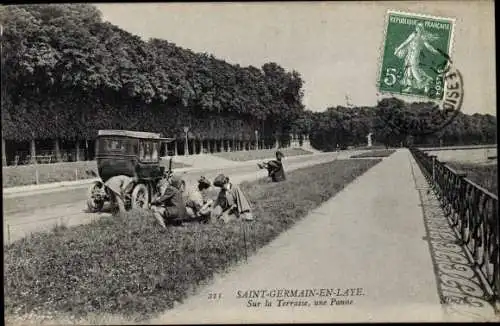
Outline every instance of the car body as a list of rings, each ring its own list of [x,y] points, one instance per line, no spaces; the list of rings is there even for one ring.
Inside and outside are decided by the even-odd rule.
[[[99,130],[96,141],[96,157],[98,173],[101,180],[93,183],[89,190],[89,197],[87,203],[88,208],[92,211],[100,211],[107,200],[113,202],[114,194],[104,186],[108,180],[116,176],[126,176],[133,179],[134,183],[128,192],[124,194],[124,200],[127,208],[140,207],[145,207],[158,192],[158,182],[162,179],[171,175],[171,159],[168,171],[160,163],[160,152],[162,144],[173,141],[173,138],[162,138],[160,134],[156,133],[121,130]]]

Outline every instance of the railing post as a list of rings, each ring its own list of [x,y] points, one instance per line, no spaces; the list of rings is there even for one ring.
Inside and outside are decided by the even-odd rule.
[[[432,160],[432,179],[435,184],[436,181],[435,175],[436,165],[436,155],[432,155],[430,156]]]

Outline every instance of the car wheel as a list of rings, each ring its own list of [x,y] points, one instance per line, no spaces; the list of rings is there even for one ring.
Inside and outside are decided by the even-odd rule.
[[[134,188],[132,193],[131,200],[131,205],[132,209],[140,208],[142,209],[146,209],[149,203],[149,194],[146,185],[142,184],[137,184]]]
[[[103,185],[100,181],[95,181],[89,188],[88,193],[87,206],[89,211],[92,212],[97,212],[101,211],[104,205],[104,200],[98,199],[95,198],[95,194],[98,193],[102,192],[102,189]]]

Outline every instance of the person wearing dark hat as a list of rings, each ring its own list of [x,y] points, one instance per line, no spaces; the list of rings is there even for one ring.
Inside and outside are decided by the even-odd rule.
[[[284,159],[284,155],[281,151],[277,151],[276,154],[276,160],[268,161],[270,162],[260,163],[258,164],[259,168],[264,169],[264,168],[268,170],[268,176],[271,177],[272,181],[274,182],[278,182],[286,180],[286,176],[284,170],[282,160],[283,157]]]
[[[191,218],[196,219],[200,219],[206,222],[210,217],[211,211],[211,207],[214,201],[210,200],[207,200],[206,197],[207,190],[211,187],[210,181],[203,176],[198,180],[198,186],[190,192],[187,197],[186,203],[187,215]]]
[[[214,208],[211,215],[213,220],[218,221],[222,221],[226,223],[233,219],[240,218],[243,220],[253,220],[253,217],[250,204],[243,192],[238,186],[231,183],[229,178],[223,174],[219,174],[214,180],[213,184],[221,189],[217,198],[214,204]]]
[[[165,178],[160,185],[160,197],[157,198],[151,201],[151,208],[153,211],[155,217],[161,226],[165,228],[167,223],[172,223],[177,224],[186,218],[187,215],[185,203],[182,195],[185,182],[176,176],[172,176],[169,183]]]

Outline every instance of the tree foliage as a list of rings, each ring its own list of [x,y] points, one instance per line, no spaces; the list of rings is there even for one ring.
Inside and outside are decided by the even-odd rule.
[[[233,65],[205,53],[195,53],[164,40],[156,39],[144,40],[102,20],[100,12],[90,4],[51,4],[7,6],[1,9],[1,19],[4,27],[2,56],[3,92],[7,97],[2,103],[3,133],[5,138],[21,141],[36,138],[59,138],[72,139],[78,137],[92,138],[98,129],[115,128],[160,132],[168,136],[182,135],[183,126],[190,126],[190,137],[251,139],[255,129],[260,129],[262,137],[274,137],[274,132],[287,133],[294,119],[302,112],[302,80],[298,72],[288,72],[275,63],[268,63],[261,68]],[[272,126],[263,131],[264,121],[269,121]]]
[[[422,145],[457,145],[495,143],[497,125],[495,116],[478,114],[469,115],[459,112],[452,122],[441,129],[437,128],[447,122],[447,118],[434,102],[419,102],[409,103],[397,98],[387,98],[378,102],[377,106],[371,107],[332,107],[322,112],[315,112],[305,111],[300,118],[296,120],[294,128],[300,132],[310,133],[312,145],[322,150],[333,150],[339,147],[362,145],[367,143],[367,135],[372,132],[372,140],[376,143],[388,146],[395,146],[415,144]],[[435,132],[425,132],[431,129]]]

